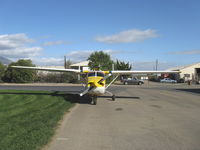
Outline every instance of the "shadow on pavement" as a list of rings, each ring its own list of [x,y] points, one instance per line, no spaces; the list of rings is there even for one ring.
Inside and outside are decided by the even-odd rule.
[[[140,97],[126,96],[115,96],[115,98],[124,98],[127,99],[125,98],[130,99],[140,99]],[[113,98],[110,96],[99,96],[97,97],[104,98]]]
[[[175,90],[183,91],[187,92],[200,94],[200,88],[196,88],[194,89],[177,89]]]
[[[42,92],[30,91],[16,91],[14,92],[10,91],[8,92],[0,92],[0,94],[8,94],[25,95],[44,95],[59,96],[63,97],[65,100],[70,102],[73,103],[87,104],[91,104],[92,103],[92,99],[91,96],[87,95],[85,95],[81,97],[79,96],[78,92],[74,93],[76,92],[62,92],[58,91],[50,92],[40,91]],[[135,99],[140,99],[140,97],[126,96],[116,96],[116,98],[120,98]],[[112,101],[112,97],[110,96],[97,96],[100,98],[107,98]]]

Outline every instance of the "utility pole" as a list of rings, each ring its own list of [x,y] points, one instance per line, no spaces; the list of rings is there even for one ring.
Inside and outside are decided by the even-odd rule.
[[[67,69],[66,56],[64,56],[64,68]]]
[[[156,59],[156,65],[155,68],[157,72],[158,66],[158,59]],[[158,74],[156,74],[156,81],[158,78]]]
[[[158,66],[158,59],[156,59],[156,67],[155,68],[157,72]]]
[[[114,72],[114,62],[112,65],[112,69]]]

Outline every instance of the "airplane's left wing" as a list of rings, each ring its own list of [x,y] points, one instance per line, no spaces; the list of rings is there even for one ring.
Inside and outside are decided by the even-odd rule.
[[[174,74],[179,73],[181,72],[179,71],[172,71],[168,70],[164,71],[143,71],[129,70],[115,70],[117,71],[112,71],[109,73],[116,74],[154,74],[169,73],[176,73]]]
[[[21,66],[10,66],[13,68],[27,69],[36,70],[50,71],[65,72],[71,72],[80,73],[81,71],[82,70],[70,69],[64,69],[60,68],[62,69],[56,68],[51,68],[39,67],[35,67]]]

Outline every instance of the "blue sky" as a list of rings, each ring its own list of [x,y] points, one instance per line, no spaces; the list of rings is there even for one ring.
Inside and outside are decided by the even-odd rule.
[[[166,69],[170,67],[185,65],[198,62],[200,61],[200,8],[200,1],[196,0],[105,0],[17,0],[0,0],[0,55],[15,60],[22,58],[31,58],[35,64],[42,65],[62,65],[64,54],[69,59],[75,62],[86,60],[89,55],[92,51],[102,50],[110,54],[112,58],[133,63],[135,69],[153,69],[155,66],[155,60],[158,59],[159,63],[159,69]]]

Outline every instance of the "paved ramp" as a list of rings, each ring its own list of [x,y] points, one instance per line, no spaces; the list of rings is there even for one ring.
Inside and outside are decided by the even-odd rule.
[[[112,88],[116,95],[121,97],[112,102],[110,98],[105,97],[99,98],[96,106],[88,104],[79,104],[64,120],[57,134],[47,148],[49,150],[198,150],[200,146],[200,100],[199,96],[191,93],[179,91],[178,92],[174,89],[159,90],[159,87],[155,88],[132,86],[124,86],[122,87],[116,86]]]

